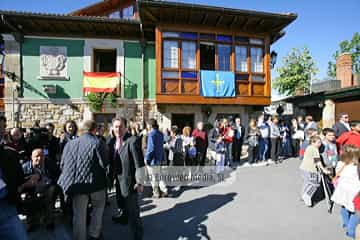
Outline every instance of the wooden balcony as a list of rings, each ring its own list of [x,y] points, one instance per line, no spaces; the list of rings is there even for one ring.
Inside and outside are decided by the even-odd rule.
[[[263,82],[236,81],[235,85],[236,95],[235,97],[226,97],[222,98],[208,97],[204,97],[200,95],[200,80],[176,79],[163,79],[162,82],[161,91],[156,94],[156,99],[157,103],[163,104],[167,103],[174,104],[222,104],[229,105],[233,104],[238,105],[271,105],[271,96],[267,92],[266,88],[267,84]]]

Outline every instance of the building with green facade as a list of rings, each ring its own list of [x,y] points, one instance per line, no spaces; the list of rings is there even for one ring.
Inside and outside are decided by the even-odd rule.
[[[270,68],[272,55],[270,49],[271,44],[284,35],[283,29],[296,18],[296,14],[278,14],[160,1],[134,1],[106,0],[65,15],[0,11],[1,19],[0,28],[5,44],[5,62],[3,68],[14,75],[5,75],[5,112],[10,126],[14,124],[23,127],[31,127],[36,119],[42,122],[52,122],[59,127],[68,119],[79,121],[86,119],[93,119],[107,124],[115,115],[141,121],[152,117],[157,118],[163,128],[169,128],[172,124],[193,126],[196,121],[212,122],[217,118],[228,115],[237,115],[245,119],[253,112],[271,103],[271,83]],[[83,90],[84,72],[120,72],[119,80],[110,100],[105,99],[101,107],[94,108],[94,103]],[[218,77],[225,72],[230,73],[231,79],[219,79],[219,83],[231,81],[233,88],[233,96],[212,96],[203,94],[205,71]]]

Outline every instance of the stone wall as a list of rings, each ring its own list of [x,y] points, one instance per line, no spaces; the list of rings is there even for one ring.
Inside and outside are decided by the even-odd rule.
[[[39,120],[42,126],[49,122],[54,124],[57,129],[62,129],[64,123],[68,120],[73,120],[79,123],[84,119],[84,113],[86,108],[86,104],[64,104],[42,103],[17,103],[15,107],[18,117],[18,121],[15,120],[15,126],[17,121],[17,127],[28,128],[33,126],[36,120]],[[4,108],[6,109],[5,114],[7,118],[9,127],[13,127],[12,110],[12,104],[6,103]]]

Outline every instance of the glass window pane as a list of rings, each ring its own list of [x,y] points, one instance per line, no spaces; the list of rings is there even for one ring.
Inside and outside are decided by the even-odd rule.
[[[218,70],[221,71],[230,71],[230,64],[231,50],[231,46],[229,45],[225,45],[219,44],[218,47]]]
[[[252,81],[261,82],[265,81],[264,80],[264,77],[262,76],[258,76],[254,75],[256,76],[253,75],[252,77]]]
[[[197,40],[197,33],[187,32],[183,32],[180,34],[181,38],[183,38]]]
[[[243,46],[237,46],[235,47],[236,63],[236,71],[243,72],[248,72],[247,57],[247,47]]]
[[[196,44],[195,42],[191,42],[183,41],[182,44],[182,68],[185,69],[195,69],[196,67]]]
[[[164,71],[162,73],[162,78],[169,78],[173,79],[171,78],[177,78],[175,79],[179,78],[178,72],[174,72]]]
[[[249,74],[236,74],[236,80],[245,81],[249,81]]]
[[[123,20],[124,19],[132,19],[134,16],[134,7],[132,6],[131,6],[124,8],[122,11]]]
[[[184,70],[181,74],[181,78],[191,78],[196,79],[197,77],[197,72],[184,72]]]
[[[252,72],[256,72],[263,73],[263,50],[262,48],[258,48],[252,47],[251,50],[251,66]]]
[[[176,38],[180,37],[180,34],[176,32],[163,32],[162,35],[164,37],[176,37]]]
[[[247,37],[241,37],[237,36],[236,38],[235,36],[235,41],[245,43],[249,43],[249,38]]]
[[[250,40],[250,44],[256,44],[263,45],[264,43],[265,42],[261,39],[259,39],[251,38]]]
[[[226,35],[217,35],[216,40],[221,41],[228,42],[232,42],[232,36]]]
[[[163,67],[166,68],[178,68],[178,42],[176,41],[163,41]]]
[[[215,40],[215,34],[200,34],[200,39],[205,40]]]

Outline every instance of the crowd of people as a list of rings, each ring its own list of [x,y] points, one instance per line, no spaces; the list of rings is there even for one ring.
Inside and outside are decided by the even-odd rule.
[[[311,116],[290,119],[273,116],[262,115],[255,119],[251,118],[245,126],[239,117],[232,119],[227,118],[216,120],[211,129],[205,129],[204,122],[198,122],[195,128],[173,126],[169,129],[160,129],[156,119],[150,119],[142,128],[140,123],[122,118],[113,118],[109,134],[104,134],[105,127],[91,120],[82,122],[80,129],[75,121],[67,121],[61,133],[56,137],[54,124],[48,123],[42,127],[36,121],[33,128],[27,130],[18,128],[6,129],[6,119],[0,116],[0,153],[3,158],[0,162],[0,204],[2,211],[0,215],[0,239],[27,239],[27,234],[17,216],[18,212],[27,216],[28,232],[42,224],[51,230],[55,225],[53,213],[56,201],[60,202],[61,211],[72,218],[73,237],[77,240],[94,239],[102,239],[102,222],[105,207],[108,200],[108,190],[114,187],[116,192],[116,202],[117,208],[112,217],[114,222],[129,226],[129,239],[143,239],[143,231],[138,200],[138,194],[143,192],[144,186],[140,178],[145,170],[149,176],[157,176],[160,166],[216,166],[217,171],[222,171],[226,167],[235,168],[238,164],[253,165],[267,165],[272,162],[279,165],[285,158],[298,157],[302,160],[300,167],[304,183],[301,198],[307,206],[313,206],[315,202],[313,196],[320,186],[321,176],[326,175],[337,183],[331,200],[342,206],[341,213],[348,236],[354,237],[358,219],[356,212],[360,199],[357,194],[360,190],[358,167],[360,140],[360,123],[349,121],[349,116],[343,113],[333,128],[320,129]],[[152,195],[155,198],[167,197],[171,193],[164,181],[151,177]]]
[[[303,181],[303,186],[301,192],[301,199],[307,207],[311,207],[324,197],[328,196],[329,212],[331,212],[334,203],[338,204],[341,208],[340,213],[343,225],[342,226],[345,230],[347,236],[354,239],[360,239],[359,213],[360,209],[360,166],[359,162],[360,158],[360,122],[350,122],[348,114],[341,114],[337,123],[331,128],[317,129],[315,124],[305,130],[305,138],[300,148],[300,157],[301,161],[300,168]]]

